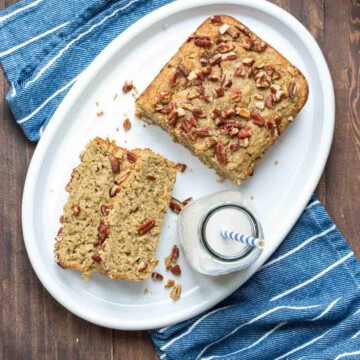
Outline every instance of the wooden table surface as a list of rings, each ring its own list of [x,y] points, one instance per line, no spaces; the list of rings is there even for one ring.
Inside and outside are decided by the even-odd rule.
[[[1,215],[0,220],[0,285],[0,359],[135,359],[158,359],[148,333],[144,331],[130,332],[107,329],[89,323],[77,317],[66,310],[53,299],[42,286],[32,269],[24,247],[21,226],[21,198],[28,166],[36,145],[27,140],[15,122],[4,99],[8,87],[5,78],[1,74],[1,112],[0,141],[1,145],[0,182]],[[336,124],[334,140],[327,166],[317,189],[320,199],[356,254],[360,258],[360,128],[359,109],[360,2],[355,0],[274,0],[273,2],[290,12],[312,33],[323,51],[329,66],[334,83],[336,98]],[[0,0],[0,9],[17,2],[12,0]]]

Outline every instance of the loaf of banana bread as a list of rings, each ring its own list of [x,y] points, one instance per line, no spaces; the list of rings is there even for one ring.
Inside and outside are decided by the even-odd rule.
[[[239,183],[253,173],[254,166],[292,121],[304,105],[308,96],[308,84],[301,72],[272,47],[244,25],[230,16],[217,15],[209,18],[191,35],[136,101],[137,114],[147,122],[159,125],[173,136],[174,140],[183,144],[207,165],[216,170],[218,174]]]

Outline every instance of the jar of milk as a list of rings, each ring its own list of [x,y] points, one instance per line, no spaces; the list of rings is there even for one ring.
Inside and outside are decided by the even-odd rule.
[[[255,210],[240,191],[223,191],[199,199],[187,205],[179,215],[178,222],[178,230],[182,248],[192,268],[201,273],[209,275],[220,275],[240,270],[249,266],[257,260],[261,254],[264,243],[265,245],[263,232]],[[230,235],[237,234],[242,234],[247,238],[256,239],[260,242],[261,246],[256,246],[231,239],[235,237],[223,238],[224,229],[231,231]]]

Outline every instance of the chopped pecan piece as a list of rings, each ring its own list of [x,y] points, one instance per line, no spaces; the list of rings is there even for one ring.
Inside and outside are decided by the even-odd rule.
[[[237,151],[239,148],[239,144],[237,143],[232,143],[229,147],[230,151],[233,152]]]
[[[199,60],[202,65],[205,66],[208,64],[208,54],[206,53],[202,53],[204,54],[200,55]]]
[[[130,122],[129,118],[126,118],[123,122],[123,127],[125,131],[129,131],[131,127],[131,120]]]
[[[239,139],[238,144],[239,142],[239,147],[241,147],[245,148],[249,146],[249,138],[245,138],[243,139]]]
[[[265,123],[265,127],[270,130],[274,129],[276,127],[274,123],[272,121],[268,121]]]
[[[208,67],[203,67],[201,70],[203,74],[207,75],[211,74],[213,68],[210,66],[206,66]]]
[[[202,35],[195,35],[194,40],[195,45],[201,47],[207,47],[211,46],[212,42],[210,36]]]
[[[270,94],[270,96],[269,94],[265,100],[265,106],[270,109],[274,107],[274,104],[276,100],[276,98],[274,94]]]
[[[295,83],[296,82],[290,82],[288,86],[288,90],[290,98],[295,98],[297,87]]]
[[[163,275],[159,274],[161,273],[156,272],[152,272],[151,277],[152,279],[162,281],[163,279]]]
[[[109,195],[110,197],[114,197],[116,194],[120,192],[121,188],[117,185],[114,185],[110,187],[109,191]]]
[[[167,268],[172,263],[176,263],[176,262],[179,257],[179,249],[177,245],[173,245],[173,246],[169,255],[165,259],[165,264]]]
[[[176,126],[178,119],[177,113],[175,111],[170,114],[169,113],[168,122],[169,126],[174,127]]]
[[[227,154],[226,149],[224,144],[219,142],[215,146],[215,151],[217,159],[221,165],[227,165]]]
[[[250,117],[254,124],[258,125],[259,126],[263,126],[265,124],[265,120],[264,119],[259,113],[255,112],[251,112],[250,115]]]
[[[176,86],[177,82],[178,75],[178,71],[176,69],[175,71],[170,78],[170,83],[172,86]]]
[[[245,38],[245,43],[243,44],[243,48],[248,49],[246,50],[251,50],[254,45],[254,40],[253,42],[252,38],[248,37]]]
[[[173,288],[170,294],[170,297],[175,301],[176,301],[180,298],[181,292],[181,286],[180,284],[176,284]]]
[[[275,71],[272,75],[272,80],[277,80],[281,78],[281,74],[279,72]]]
[[[237,135],[239,139],[242,139],[251,137],[251,128],[248,126],[245,127],[239,131],[238,135]]]
[[[213,137],[209,137],[206,139],[206,143],[209,149],[210,148],[211,148],[215,146],[217,142],[217,140]]]
[[[170,271],[175,275],[178,276],[181,274],[181,269],[179,265],[178,264],[174,266],[173,266]]]
[[[142,261],[141,261],[138,266],[138,272],[145,272],[148,267],[148,264],[146,262]]]
[[[220,63],[221,59],[222,59],[222,55],[218,53],[215,53],[209,56],[209,64],[212,65],[212,66],[217,64]]]
[[[187,120],[182,121],[181,126],[182,130],[186,132],[187,133],[189,133],[192,127],[192,125],[190,121],[186,119]]]
[[[203,128],[199,128],[197,129],[193,129],[193,132],[196,136],[201,137],[205,137],[210,136],[210,133],[208,129]]]
[[[153,181],[156,180],[156,176],[152,174],[148,174],[147,176],[147,180],[148,179]]]
[[[223,24],[219,29],[219,33],[222,35],[224,35],[230,27],[231,26],[227,24]]]
[[[120,172],[120,163],[119,159],[114,156],[111,156],[110,159],[111,168],[113,173],[116,174]]]
[[[260,42],[255,43],[254,50],[258,52],[262,52],[267,48],[267,44],[263,41],[258,41]]]
[[[165,105],[169,103],[171,100],[172,93],[171,92],[167,92],[164,91],[160,92],[160,94],[159,99],[160,103]]]
[[[233,117],[235,114],[235,110],[231,108],[226,108],[221,111],[221,116],[226,119],[229,118]]]
[[[140,235],[143,235],[150,231],[155,225],[155,219],[151,217],[149,217],[146,221],[138,226],[137,230]]]
[[[80,214],[81,210],[80,206],[78,204],[74,204],[72,207],[72,211],[74,216],[78,216]]]
[[[101,218],[100,223],[98,227],[98,232],[99,234],[108,235],[110,234],[110,225],[105,222],[103,218],[102,220]]]
[[[223,97],[225,93],[223,88],[220,87],[215,89],[216,97],[218,98]]]
[[[240,66],[235,70],[235,74],[234,75],[238,77],[244,77],[246,73],[246,68],[242,65]]]
[[[91,256],[91,259],[94,261],[99,263],[101,261],[101,257],[97,251],[96,253]]]
[[[238,89],[232,89],[230,93],[230,99],[235,100],[236,98],[236,101],[240,101],[241,97],[241,91]]]
[[[61,215],[59,220],[60,224],[64,224],[64,215]]]
[[[206,78],[204,73],[200,70],[195,70],[195,72],[198,78],[202,81],[206,80],[204,79]]]
[[[175,283],[174,280],[170,279],[168,279],[168,280],[164,287],[167,288],[171,288],[173,287]]]
[[[223,22],[222,18],[218,15],[215,15],[210,18],[212,24],[217,25],[222,25],[223,23]]]
[[[226,32],[233,38],[236,39],[240,36],[240,32],[236,27],[230,26],[227,30]]]
[[[249,110],[245,108],[240,108],[238,107],[234,110],[236,110],[236,114],[244,118],[250,118],[250,112]]]
[[[250,58],[244,58],[242,61],[242,63],[246,66],[251,67],[254,63],[254,59]]]
[[[133,152],[129,151],[127,153],[127,160],[132,163],[135,163],[137,161],[137,157]]]
[[[182,173],[185,172],[185,171],[187,167],[187,165],[186,164],[178,163],[177,165]]]
[[[186,115],[186,111],[181,107],[178,107],[175,111],[178,117],[182,117]]]
[[[189,72],[188,71],[183,65],[179,65],[178,68],[179,73],[186,77],[188,77],[189,76]]]
[[[192,110],[192,114],[196,117],[201,118],[205,118],[206,116],[205,112],[201,109],[199,108],[195,108]]]
[[[226,53],[232,51],[235,47],[234,43],[232,42],[225,42],[227,43],[222,42],[217,45],[217,49],[222,53]]]
[[[282,116],[281,115],[277,115],[274,117],[274,121],[277,126],[281,124],[282,118]]]
[[[115,182],[118,186],[119,185],[126,180],[126,179],[129,175],[131,171],[130,169],[125,169],[127,170],[122,171],[119,175],[115,180]]]
[[[197,87],[191,87],[187,95],[187,99],[189,100],[193,99],[197,97],[199,97],[199,96],[201,93]]]
[[[101,205],[100,209],[103,216],[107,216],[110,212],[110,209],[114,208],[113,207],[113,205],[109,204],[104,204],[102,205]]]
[[[173,197],[171,197],[170,204],[169,208],[177,214],[179,214],[184,207],[184,204],[180,201]]]
[[[132,81],[128,81],[126,80],[122,88],[122,90],[125,94],[126,93],[130,92],[133,88],[134,87]]]
[[[224,54],[223,54],[221,58],[222,61],[226,61],[235,60],[237,59],[237,56],[235,52],[229,52]]]
[[[186,199],[182,202],[183,204],[185,206],[192,201],[193,201],[193,198],[191,197]]]

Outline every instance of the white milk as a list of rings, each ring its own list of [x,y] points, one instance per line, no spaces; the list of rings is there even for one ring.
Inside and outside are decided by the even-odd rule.
[[[264,238],[260,224],[255,210],[240,191],[225,191],[210,195],[192,202],[185,207],[178,217],[178,230],[182,249],[186,257],[192,268],[199,272],[209,275],[219,275],[228,273],[248,267],[258,259],[262,252],[261,249],[251,247],[242,243],[222,238],[220,233],[223,226],[227,227],[229,230],[256,237]]]

